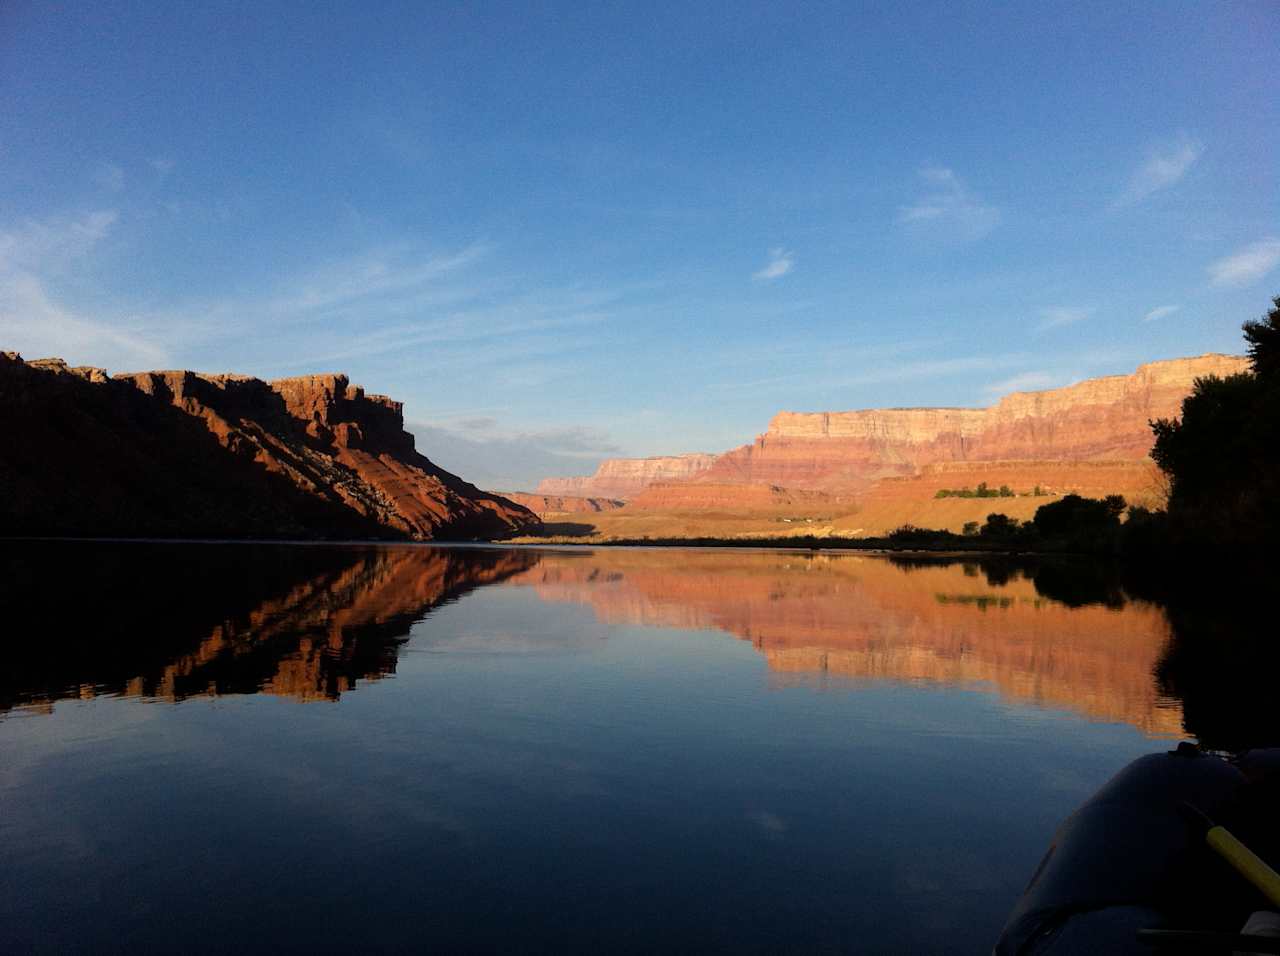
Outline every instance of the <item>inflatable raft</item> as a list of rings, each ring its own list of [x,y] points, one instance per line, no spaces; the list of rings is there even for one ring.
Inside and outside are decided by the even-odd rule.
[[[1011,915],[994,950],[997,956],[1040,954],[1280,952],[1280,904],[1268,865],[1280,863],[1280,749],[1254,750],[1230,759],[1200,751],[1195,745],[1183,743],[1173,752],[1148,755],[1132,762],[1063,822]]]

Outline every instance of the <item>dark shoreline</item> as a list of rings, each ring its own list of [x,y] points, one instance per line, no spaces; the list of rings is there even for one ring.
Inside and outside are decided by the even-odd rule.
[[[266,538],[119,536],[0,535],[0,544],[27,542],[52,543],[83,543],[325,546],[358,547],[542,548],[585,550],[600,548],[654,548],[714,550],[831,551],[892,554],[911,553],[958,557],[988,555],[1010,557],[1062,556],[1067,557],[1095,557],[1099,555],[1081,551],[1018,548],[1000,544],[975,542],[972,547],[958,547],[953,544],[939,543],[935,546],[900,545],[883,538],[854,539],[814,537],[792,537],[755,539],[695,538],[642,538],[583,540],[556,537],[541,539],[524,536],[515,539],[461,540],[439,539],[417,540],[402,538]]]

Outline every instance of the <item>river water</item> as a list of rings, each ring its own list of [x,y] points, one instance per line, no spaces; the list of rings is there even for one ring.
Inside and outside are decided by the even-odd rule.
[[[1185,736],[1170,613],[1080,568],[812,552],[636,549],[562,550],[404,546],[27,543],[3,548],[4,667],[0,670],[0,951],[734,951],[987,952],[1060,819],[1127,761]]]

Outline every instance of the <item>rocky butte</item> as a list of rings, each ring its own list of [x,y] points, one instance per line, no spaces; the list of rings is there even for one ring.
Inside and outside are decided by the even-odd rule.
[[[441,469],[415,450],[413,436],[404,430],[401,404],[384,396],[367,394],[341,374],[314,375],[268,382],[245,376],[163,371],[108,376],[99,368],[70,368],[58,358],[25,362],[16,353],[0,353],[0,482],[6,491],[0,503],[0,534],[228,537],[347,537],[488,539],[536,530],[541,522],[528,509],[478,488]]]

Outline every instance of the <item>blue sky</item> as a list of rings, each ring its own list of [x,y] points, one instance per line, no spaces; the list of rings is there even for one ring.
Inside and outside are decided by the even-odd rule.
[[[513,487],[548,471],[589,472],[601,455],[721,450],[750,440],[776,411],[988,402],[1001,392],[1126,371],[1149,359],[1241,348],[1239,323],[1262,314],[1280,287],[1280,88],[1274,65],[1280,6],[1273,2],[930,4],[444,4],[101,3],[60,6],[8,0],[0,19],[0,347],[122,370],[173,366],[274,377],[334,369],[403,400],[426,453],[486,484]]]

